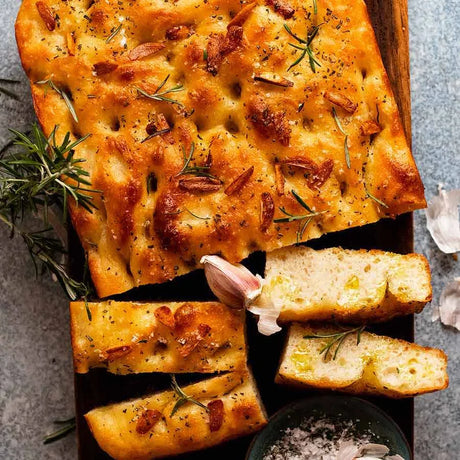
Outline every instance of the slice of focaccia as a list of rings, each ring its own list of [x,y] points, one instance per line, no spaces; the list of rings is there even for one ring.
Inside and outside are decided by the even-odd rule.
[[[246,368],[246,353],[244,311],[232,309],[220,303],[213,302],[161,303],[141,303],[106,301],[87,304],[91,317],[90,321],[85,302],[74,302],[70,303],[72,341],[75,372],[84,374],[94,367],[106,367],[110,372],[121,374],[152,372],[180,373],[185,372],[202,372],[206,373],[222,371],[239,370]]]
[[[255,432],[266,424],[266,417],[253,380],[247,372],[241,373],[234,372],[207,380],[182,388],[183,392],[199,403],[187,402],[175,410],[178,399],[177,392],[169,391],[130,401],[94,409],[84,416],[99,446],[113,458],[123,460],[146,460],[159,457],[176,455],[213,446],[228,440]]]
[[[330,389],[353,393],[379,394],[395,398],[408,397],[444,389],[448,386],[447,365],[447,357],[443,351],[424,347],[401,340],[377,335],[366,332],[359,333],[359,344],[357,331],[345,335],[343,341],[339,341],[345,331],[339,327],[303,325],[294,323],[290,328],[286,345],[276,380],[279,383],[286,383],[301,386]],[[326,336],[321,339],[315,336]]]
[[[112,0],[23,0],[16,22],[16,36],[23,66],[30,80],[36,112],[47,136],[58,124],[57,142],[69,131],[73,139],[92,134],[76,148],[75,157],[84,159],[94,189],[102,191],[93,198],[97,208],[92,214],[70,202],[72,220],[88,255],[91,274],[100,298],[144,284],[160,283],[197,268],[202,255],[219,253],[231,262],[238,262],[255,250],[268,251],[327,233],[365,224],[425,206],[423,187],[409,148],[367,11],[364,0],[269,0],[243,3],[239,0],[124,1]]]
[[[265,273],[264,297],[281,310],[280,321],[336,320],[346,322],[369,322],[384,321],[398,315],[405,315],[421,311],[426,303],[430,301],[432,294],[429,264],[424,256],[417,254],[403,255],[375,250],[347,250],[339,248],[332,248],[317,251],[307,247],[293,247],[280,249],[267,254]]]

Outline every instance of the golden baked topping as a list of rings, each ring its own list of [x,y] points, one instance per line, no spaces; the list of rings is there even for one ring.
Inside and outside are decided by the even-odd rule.
[[[128,55],[129,59],[133,61],[138,60],[156,53],[161,50],[165,48],[165,44],[161,43],[155,43],[147,42],[139,45],[130,51]]]
[[[197,330],[185,333],[183,336],[177,338],[177,342],[182,346],[179,350],[179,354],[183,357],[187,357],[198,346],[200,342],[204,340],[211,330],[210,326],[203,324],[199,324]]]
[[[138,420],[136,426],[136,432],[140,434],[146,434],[152,430],[158,421],[162,419],[162,413],[157,410],[145,410],[141,415]]]
[[[169,307],[165,306],[162,306],[156,309],[154,314],[157,320],[164,325],[172,329],[174,329],[175,325],[175,319],[173,314]]]
[[[101,353],[101,358],[102,360],[111,362],[116,360],[132,352],[132,347],[129,345],[122,345],[124,346],[120,346],[108,349]]]
[[[284,111],[275,111],[269,107],[267,103],[260,97],[250,99],[248,106],[248,117],[256,129],[264,138],[270,138],[279,142],[284,146],[288,146],[291,132],[287,118]]]
[[[118,68],[118,65],[114,63],[108,62],[99,62],[94,64],[93,68],[96,75],[100,76],[108,74],[112,72]]]
[[[208,403],[207,406],[209,413],[209,423],[210,431],[213,432],[218,431],[221,427],[223,423],[224,419],[224,405],[222,399],[216,399],[218,400],[213,400]]]
[[[246,170],[233,180],[230,184],[225,190],[225,194],[230,196],[240,191],[243,186],[248,182],[254,171],[254,166],[252,166]]]
[[[276,86],[285,87],[285,88],[294,86],[293,82],[285,78],[274,77],[267,75],[263,75],[259,74],[261,75],[255,75],[254,78],[255,81],[261,82],[274,85]]]
[[[109,372],[120,374],[155,372],[171,373],[190,372],[202,372],[206,373],[241,369],[246,366],[246,349],[244,329],[244,310],[236,310],[216,302],[173,303],[143,303],[104,301],[88,304],[91,314],[91,321],[88,316],[84,301],[71,303],[71,329],[75,371],[79,373],[85,373],[95,367],[107,368]]]
[[[379,133],[382,129],[380,125],[376,122],[373,120],[367,120],[362,123],[361,128],[361,133],[365,136],[367,136]]]
[[[263,232],[266,232],[272,223],[274,215],[274,203],[270,193],[264,192],[261,196],[261,212],[260,227]]]
[[[280,14],[283,18],[287,19],[291,18],[294,14],[295,13],[295,9],[291,6],[289,2],[285,0],[266,0],[266,4],[272,7],[273,7],[274,11]]]
[[[56,23],[54,15],[52,11],[46,3],[42,1],[38,1],[37,3],[36,1],[36,7],[38,11],[41,18],[49,31],[54,31],[55,27],[56,27]]]
[[[332,103],[340,107],[349,113],[354,113],[358,107],[357,104],[352,101],[347,97],[340,93],[332,91],[327,91],[323,94],[325,98]]]
[[[85,159],[93,189],[102,190],[92,214],[70,202],[73,223],[88,254],[89,267],[99,296],[103,297],[146,284],[164,282],[197,268],[202,255],[218,253],[236,263],[256,249],[268,251],[335,231],[372,222],[425,206],[423,187],[408,146],[363,0],[318,0],[316,14],[313,1],[281,0],[241,4],[239,0],[119,2],[112,0],[94,2],[88,10],[80,0],[45,0],[48,13],[33,0],[23,0],[16,27],[21,59],[29,77],[40,123],[48,136],[59,123],[58,137],[69,131],[73,137],[92,135],[75,150],[76,157]],[[296,204],[290,191],[295,190],[313,210],[312,218],[279,221],[278,208],[310,216]],[[267,226],[271,208],[267,193],[271,196],[277,222]],[[46,27],[43,17],[55,23],[52,34]]]

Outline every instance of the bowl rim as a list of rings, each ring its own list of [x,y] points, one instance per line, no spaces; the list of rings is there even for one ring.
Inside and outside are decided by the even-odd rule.
[[[292,408],[307,401],[314,399],[316,400],[320,399],[333,398],[349,401],[353,401],[368,407],[376,412],[386,420],[400,436],[406,446],[410,456],[409,460],[414,460],[413,452],[407,439],[404,433],[400,427],[391,416],[386,413],[382,408],[364,398],[352,395],[334,394],[319,394],[317,395],[312,395],[298,399],[287,404],[279,409],[270,416],[267,423],[253,438],[246,453],[245,460],[249,460],[255,444],[262,433],[266,430],[270,423],[282,417],[283,414]]]

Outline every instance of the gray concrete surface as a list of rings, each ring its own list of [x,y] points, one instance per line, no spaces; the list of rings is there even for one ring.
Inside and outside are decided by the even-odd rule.
[[[66,418],[73,414],[73,381],[69,340],[67,302],[57,285],[48,279],[36,280],[25,249],[19,240],[10,241],[5,230],[0,226],[0,459],[22,460],[53,459],[67,460],[76,458],[76,442],[74,434],[47,447],[42,444],[42,435],[53,429],[52,420]],[[409,0],[413,115],[414,152],[426,186],[426,192],[428,199],[437,192],[437,184],[443,182],[447,188],[460,187],[459,120],[459,101],[458,94],[460,78],[459,62],[460,4],[459,0],[441,0],[434,3],[421,0]],[[459,458],[460,444],[460,369],[459,365],[460,333],[431,322],[431,306],[416,319],[416,337],[419,344],[443,347],[450,357],[449,367],[451,384],[447,391],[416,398],[415,459],[420,460],[451,460]],[[15,45],[13,24],[20,1],[0,0],[0,24],[2,32],[2,45],[0,49],[0,77],[17,78],[23,82],[20,86],[21,101],[17,102],[0,95],[0,146],[8,138],[7,127],[26,129],[34,119],[27,85],[19,63]],[[438,251],[426,230],[424,212],[417,212],[415,216],[416,232],[416,250],[428,256],[433,271],[434,303],[438,300],[442,287],[447,280],[460,275],[460,263]]]

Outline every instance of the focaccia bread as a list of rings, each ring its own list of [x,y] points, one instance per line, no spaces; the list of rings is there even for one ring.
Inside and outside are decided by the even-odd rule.
[[[347,322],[375,322],[388,320],[395,316],[406,315],[421,311],[426,303],[431,301],[432,296],[430,268],[425,256],[418,254],[410,254],[404,255],[376,250],[347,250],[340,248],[330,248],[322,250],[316,250],[306,247],[281,248],[266,255],[265,279],[262,302],[269,298],[271,304],[280,310],[279,321],[284,322],[288,321],[331,320]]]
[[[235,372],[210,379],[182,388],[185,393],[206,407],[204,408],[190,402],[181,405],[175,413],[173,410],[178,400],[177,393],[169,391],[138,399],[94,409],[84,416],[99,446],[113,458],[121,460],[146,460],[183,453],[210,447],[234,438],[252,433],[262,428],[267,422],[265,412],[251,376],[247,373],[239,373]]]
[[[268,251],[331,232],[376,221],[425,206],[423,187],[409,148],[363,0],[280,0],[240,4],[239,0],[118,1],[114,0],[23,0],[16,24],[16,36],[23,65],[30,79],[36,113],[47,135],[59,124],[58,140],[68,131],[76,138],[92,134],[76,148],[75,157],[85,158],[93,188],[102,192],[94,197],[98,209],[91,213],[70,203],[73,222],[89,258],[89,267],[100,298],[148,283],[160,283],[197,268],[202,255],[218,253],[234,263],[256,250]]]
[[[246,368],[245,317],[243,310],[235,310],[216,302],[158,303],[140,303],[107,301],[98,303],[87,303],[91,318],[88,314],[85,302],[74,302],[70,303],[71,331],[75,372],[84,373],[95,367],[106,367],[110,373],[122,374],[153,372],[180,373],[185,372],[200,372],[207,373],[223,371],[242,370]]]
[[[346,335],[337,350],[338,341],[331,347],[326,355],[326,350],[321,353],[325,346],[337,337],[311,338],[311,336],[341,334],[343,330],[335,326],[317,326],[293,323],[290,328],[286,346],[276,379],[277,383],[288,383],[292,385],[336,390],[350,393],[371,394],[379,394],[394,398],[408,397],[444,389],[448,386],[447,357],[444,352],[438,349],[424,347],[401,340],[377,335],[361,331],[358,344],[357,332]]]

